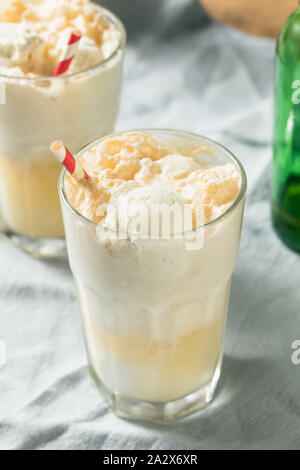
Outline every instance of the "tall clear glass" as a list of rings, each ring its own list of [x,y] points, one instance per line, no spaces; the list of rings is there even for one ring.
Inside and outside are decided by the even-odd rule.
[[[120,31],[120,41],[115,51],[104,61],[82,72],[55,77],[43,78],[0,76],[1,103],[0,108],[0,208],[2,223],[2,232],[21,248],[37,257],[58,257],[66,254],[65,238],[57,189],[57,182],[61,168],[50,153],[49,146],[54,139],[61,139],[74,152],[101,135],[105,135],[113,131],[118,112],[121,86],[123,54],[126,38],[124,26],[116,16],[106,9],[101,9],[108,22]]]
[[[142,130],[153,135],[159,142],[187,146],[199,144],[210,148],[205,157],[223,163],[232,162],[241,174],[241,186],[239,194],[232,206],[219,218],[176,239],[138,239],[133,242],[128,239],[118,239],[118,234],[93,223],[81,215],[70,205],[64,189],[65,169],[60,176],[59,187],[70,264],[77,287],[90,370],[97,386],[118,416],[164,423],[188,414],[206,406],[211,402],[220,375],[222,359],[222,349],[231,278],[238,252],[246,188],[246,177],[242,165],[229,151],[219,144],[197,134],[168,130]],[[200,244],[190,247],[191,240],[197,239],[201,231]],[[98,144],[102,139],[90,145]]]

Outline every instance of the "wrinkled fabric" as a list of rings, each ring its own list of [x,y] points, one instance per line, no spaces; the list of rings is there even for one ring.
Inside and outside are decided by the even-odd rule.
[[[193,416],[166,426],[131,422],[119,419],[110,410],[89,378],[74,285],[67,261],[41,261],[30,258],[1,238],[0,244],[0,340],[6,343],[6,364],[0,367],[0,449],[275,449],[292,449],[300,447],[300,366],[292,365],[292,342],[300,338],[299,316],[300,306],[300,258],[282,245],[273,232],[270,223],[270,163],[272,152],[273,84],[275,42],[255,38],[211,22],[201,10],[196,0],[112,0],[104,2],[124,19],[129,32],[121,110],[117,128],[166,127],[195,131],[218,140],[233,151],[245,166],[249,185],[239,259],[233,277],[225,344],[223,371],[215,400],[209,408]]]

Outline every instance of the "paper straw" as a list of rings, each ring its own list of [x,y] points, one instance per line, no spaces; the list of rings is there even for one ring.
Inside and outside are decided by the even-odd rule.
[[[73,60],[78,48],[79,42],[82,36],[80,30],[76,30],[71,32],[67,43],[63,51],[59,61],[55,70],[52,76],[58,76],[63,74],[67,72]]]
[[[70,174],[79,182],[83,180],[89,180],[89,176],[87,173],[77,161],[66,147],[61,141],[54,141],[50,147],[51,152],[53,153],[59,162],[63,164]]]

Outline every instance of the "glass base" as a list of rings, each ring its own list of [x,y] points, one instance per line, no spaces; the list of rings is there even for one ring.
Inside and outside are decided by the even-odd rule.
[[[42,259],[57,258],[65,258],[67,254],[65,238],[47,238],[33,239],[16,233],[7,229],[2,232],[4,236],[12,242],[16,246],[21,249],[25,252],[36,258]]]
[[[202,387],[190,394],[169,402],[153,402],[136,399],[121,395],[110,391],[99,378],[91,365],[89,367],[91,375],[97,387],[111,408],[118,417],[127,419],[148,421],[153,423],[166,424],[189,415],[207,407],[211,403],[221,372],[221,360],[220,360],[211,381]]]

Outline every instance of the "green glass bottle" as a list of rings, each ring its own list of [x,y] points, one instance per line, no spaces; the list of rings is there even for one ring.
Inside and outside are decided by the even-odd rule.
[[[300,253],[300,5],[295,13],[291,16],[283,28],[279,36],[277,45],[276,58],[275,103],[275,125],[272,194],[272,218],[273,226],[278,235],[287,246]]]

